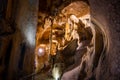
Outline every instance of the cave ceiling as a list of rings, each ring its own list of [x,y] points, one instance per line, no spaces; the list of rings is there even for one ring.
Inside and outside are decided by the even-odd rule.
[[[75,15],[76,13],[77,15],[76,16],[85,14],[87,12],[88,10],[88,6],[89,4],[87,0],[53,0],[55,1],[47,0],[39,0],[39,12],[45,13],[46,14],[52,16],[58,15],[59,13],[63,12],[67,9],[67,12],[66,10],[65,14],[69,12],[72,14],[73,11]],[[82,5],[77,5],[77,4],[81,4]],[[78,13],[79,10],[79,15]],[[85,13],[81,13],[84,12],[85,12]],[[72,11],[71,9],[72,7]],[[64,9],[65,7],[65,10]],[[87,11],[84,11],[85,10]]]

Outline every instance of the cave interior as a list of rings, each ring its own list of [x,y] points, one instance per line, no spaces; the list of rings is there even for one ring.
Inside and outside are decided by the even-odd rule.
[[[103,27],[104,21],[102,27],[96,20],[97,18],[94,11],[98,7],[94,7],[94,2],[96,0],[53,0],[55,1],[47,0],[0,0],[0,80],[120,80],[118,79],[107,79],[104,77],[100,77],[100,72],[102,60],[106,60],[106,65],[111,63],[107,63],[108,58],[105,57],[106,53],[108,53],[109,43],[107,34],[109,33],[109,28]],[[104,19],[98,17],[99,21]],[[99,5],[99,0],[95,3]],[[93,6],[91,9],[90,2]],[[102,7],[100,10],[104,10]],[[107,25],[107,17],[106,19],[106,23]],[[103,16],[105,15],[103,12]],[[95,20],[94,15],[96,18]]]

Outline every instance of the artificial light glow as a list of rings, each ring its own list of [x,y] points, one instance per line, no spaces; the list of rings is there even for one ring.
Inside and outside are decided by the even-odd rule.
[[[24,34],[28,44],[30,44],[32,46],[36,45],[35,44],[35,30],[33,25],[29,24],[28,23],[27,27],[24,27],[22,31],[23,31]]]
[[[38,50],[38,54],[39,56],[43,56],[45,52],[46,51],[42,48],[39,48]]]
[[[54,67],[56,68],[53,68],[52,74],[55,79],[55,80],[59,80],[60,76],[60,72],[58,67]]]

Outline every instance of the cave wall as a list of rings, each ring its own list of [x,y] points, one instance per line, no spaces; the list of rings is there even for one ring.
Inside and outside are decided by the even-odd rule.
[[[2,10],[0,16],[1,14],[0,25],[0,59],[1,63],[0,68],[0,79],[3,80],[17,80],[26,76],[29,75],[34,72],[34,56],[35,40],[36,30],[37,22],[38,0],[8,0],[9,3],[5,2],[7,3],[4,5],[3,4],[4,1],[2,0],[0,0],[3,3],[1,3],[3,6],[7,5],[6,8],[0,10]],[[5,14],[3,16],[3,12],[7,14]],[[31,77],[30,79],[32,79]]]
[[[36,23],[37,19],[38,7],[38,0],[19,0],[15,3],[19,3],[17,5],[16,21],[15,19],[17,29],[16,33],[14,35],[14,41],[13,41],[14,43],[12,52],[11,56],[11,61],[9,62],[11,62],[9,74],[11,74],[11,72],[13,72],[11,76],[13,75],[13,77],[16,72],[18,77],[18,78],[29,75],[34,72],[34,56],[35,40],[37,21]]]
[[[119,50],[120,44],[119,45],[120,41],[120,19],[119,21],[120,17],[120,10],[119,12],[120,5],[120,1],[118,0],[100,0],[102,1],[98,0],[89,0],[90,4],[91,11],[91,15],[92,19],[95,19],[101,24],[102,28],[105,32],[108,37],[109,43],[108,48],[107,46],[108,50],[107,53],[103,54],[100,59],[99,64],[98,66],[95,75],[96,73],[96,79],[99,80],[119,80],[120,78],[119,73],[120,75],[120,62],[119,64],[120,58],[120,48]]]

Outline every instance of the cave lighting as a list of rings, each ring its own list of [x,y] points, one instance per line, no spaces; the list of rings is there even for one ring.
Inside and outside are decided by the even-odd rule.
[[[45,49],[43,48],[39,48],[38,51],[38,56],[43,56],[45,53]]]
[[[52,74],[55,80],[59,80],[60,76],[60,75],[59,71],[60,73],[59,68],[55,67],[54,69],[53,67]]]

